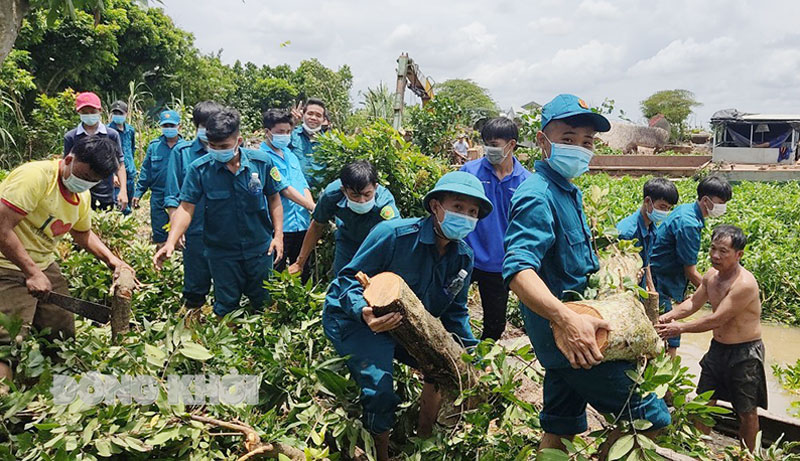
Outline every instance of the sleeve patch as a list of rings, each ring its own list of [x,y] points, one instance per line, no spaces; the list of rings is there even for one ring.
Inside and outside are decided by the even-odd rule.
[[[270,171],[270,175],[274,181],[275,180],[276,182],[280,182],[282,181],[282,177],[277,167],[273,166]]]
[[[391,206],[387,205],[382,208],[380,212],[380,216],[385,220],[389,220],[395,217],[395,213],[393,208]]]

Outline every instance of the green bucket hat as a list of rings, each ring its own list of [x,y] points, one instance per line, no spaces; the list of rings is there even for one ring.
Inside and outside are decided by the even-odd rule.
[[[480,203],[479,220],[492,212],[493,208],[492,204],[486,196],[482,185],[479,179],[473,175],[462,171],[457,171],[448,173],[441,177],[437,182],[434,188],[426,194],[423,200],[423,204],[426,210],[431,212],[430,204],[430,200],[435,197],[438,193],[445,192],[460,194],[477,199]]]

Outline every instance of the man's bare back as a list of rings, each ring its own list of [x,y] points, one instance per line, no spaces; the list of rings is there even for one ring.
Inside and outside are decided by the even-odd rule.
[[[721,325],[713,329],[713,336],[716,341],[726,344],[735,344],[761,339],[761,305],[758,284],[754,276],[742,266],[738,267],[732,274],[721,274],[715,269],[710,269],[705,275],[702,282],[706,287],[708,300],[712,307],[712,313],[716,311],[723,302],[729,303],[736,313]]]

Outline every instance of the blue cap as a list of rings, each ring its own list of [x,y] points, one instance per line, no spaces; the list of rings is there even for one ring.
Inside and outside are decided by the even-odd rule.
[[[550,121],[568,118],[577,115],[588,114],[597,132],[606,132],[610,130],[610,123],[606,117],[591,110],[585,101],[572,94],[560,94],[543,106],[541,118],[541,128],[543,129]]]
[[[433,189],[427,193],[423,200],[423,206],[431,213],[430,200],[435,197],[437,193],[444,192],[456,193],[477,199],[480,203],[479,218],[483,218],[493,210],[492,202],[486,197],[483,186],[479,179],[475,176],[466,172],[460,171],[454,171],[446,174],[439,179]]]
[[[180,116],[177,111],[171,110],[166,110],[160,113],[159,125],[172,124],[178,125],[180,122]]]

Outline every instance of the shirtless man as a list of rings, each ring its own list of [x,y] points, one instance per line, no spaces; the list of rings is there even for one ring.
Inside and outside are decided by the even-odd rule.
[[[700,363],[702,370],[697,389],[698,394],[714,389],[712,405],[718,399],[730,402],[738,416],[740,424],[739,437],[751,452],[754,448],[756,435],[759,430],[759,425],[756,407],[767,408],[767,393],[764,366],[764,348],[761,338],[760,316],[761,306],[757,281],[752,274],[739,264],[747,239],[740,228],[729,225],[720,225],[713,230],[710,254],[713,268],[704,275],[701,285],[693,295],[670,312],[660,316],[659,323],[656,327],[660,336],[665,339],[684,333],[695,333],[713,330],[713,338],[709,350]],[[712,307],[712,314],[685,323],[674,321],[690,316],[701,308],[708,301]]]

